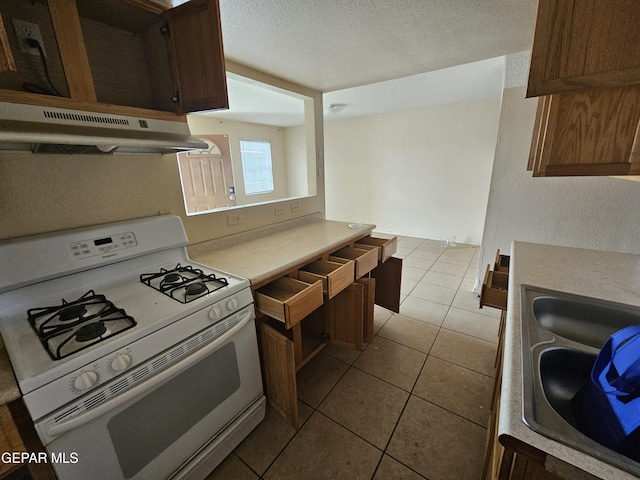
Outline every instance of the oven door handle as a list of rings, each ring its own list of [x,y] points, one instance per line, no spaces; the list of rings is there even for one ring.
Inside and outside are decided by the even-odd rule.
[[[249,309],[240,319],[237,324],[210,343],[197,350],[176,363],[147,380],[104,402],[89,410],[85,413],[50,426],[46,430],[47,437],[55,437],[81,426],[99,417],[105,413],[143,394],[186,370],[203,359],[225,343],[234,335],[243,328],[254,318],[253,310]]]

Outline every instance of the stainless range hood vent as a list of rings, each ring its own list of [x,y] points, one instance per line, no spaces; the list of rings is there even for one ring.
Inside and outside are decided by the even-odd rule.
[[[118,115],[109,115],[90,112],[8,103],[0,103],[0,150],[29,150],[35,153],[83,154],[126,153],[173,153],[190,150],[207,149],[207,144],[190,135],[187,123],[183,121],[162,120]]]

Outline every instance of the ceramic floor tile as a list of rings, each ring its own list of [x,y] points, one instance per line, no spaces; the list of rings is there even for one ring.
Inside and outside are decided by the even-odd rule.
[[[500,321],[497,318],[454,307],[451,307],[448,312],[442,325],[443,328],[455,331],[496,343]]]
[[[413,390],[413,394],[422,398],[461,416],[483,427],[487,427],[490,415],[490,405],[493,383],[493,378],[433,357],[429,356],[425,365]]]
[[[374,335],[381,329],[391,316],[392,312],[384,308],[380,307],[376,305],[374,308]]]
[[[431,349],[430,354],[431,355],[488,376],[493,376],[494,363],[497,346],[493,343],[480,339],[445,329],[441,329]]]
[[[475,281],[475,277],[464,277],[462,281],[460,286],[460,290],[464,292],[468,292],[473,293],[473,291],[476,285]],[[454,300],[455,302],[455,297]]]
[[[424,353],[428,353],[431,348],[439,330],[437,326],[432,325],[425,322],[401,315],[394,314],[386,323],[382,329],[378,332],[379,336],[395,342],[415,349]]]
[[[319,407],[319,411],[357,435],[384,451],[409,396],[409,393],[355,368],[351,368],[341,379],[335,387]]]
[[[402,302],[400,306],[400,314],[406,316],[435,325],[440,326],[443,322],[449,308],[449,306],[409,295]]]
[[[441,261],[450,263],[463,265],[467,268],[475,252],[473,249],[465,248],[457,248],[455,249],[449,249],[442,253],[440,257]]]
[[[460,276],[464,276],[467,269],[467,265],[460,265],[443,261],[440,258],[439,261],[435,262],[431,267],[430,271]]]
[[[379,336],[376,336],[373,343],[360,355],[354,364],[355,367],[407,391],[411,391],[414,384],[426,359],[426,354],[385,339]]]
[[[416,248],[416,250],[429,251],[435,252],[439,254],[442,254],[446,249],[447,248],[441,246],[441,242],[439,241],[425,241],[425,242]]]
[[[297,430],[292,427],[290,423],[271,406],[267,404],[265,419],[251,432],[235,450],[236,455],[260,475],[264,473],[268,467],[282,450],[290,439],[294,436]],[[303,403],[299,401],[299,413],[302,420],[306,419],[312,412],[310,408]]]
[[[255,480],[259,478],[256,474],[235,455],[231,454],[210,474],[206,478],[206,480],[226,480],[230,479],[239,480]]]
[[[393,255],[394,256],[398,258],[405,258],[415,250],[412,248],[403,247],[399,245],[398,244],[396,251]]]
[[[401,282],[401,293],[404,294],[409,294],[415,287],[418,283],[418,281],[414,280],[406,279],[402,279]]]
[[[410,267],[414,267],[421,268],[427,270],[434,264],[434,260],[424,259],[426,258],[420,258],[410,255],[403,259],[403,268],[406,266]]]
[[[437,259],[440,257],[441,253],[437,251],[429,249],[423,249],[417,248],[406,258],[415,258],[435,261]]]
[[[419,283],[425,283],[432,284],[454,289],[458,289],[462,281],[462,277],[454,275],[443,273],[438,272],[430,270],[422,278]]]
[[[338,479],[368,480],[372,477],[381,457],[382,452],[361,438],[316,411],[310,418],[269,469],[263,477],[267,480],[315,480]]]
[[[479,305],[479,295],[476,294],[470,291],[459,290],[456,294],[451,305],[454,307],[493,317],[499,318],[501,314],[501,310],[490,307],[484,307],[481,309]]]
[[[406,247],[415,248],[423,244],[424,243],[424,239],[416,237],[399,236],[398,239],[398,247],[403,246],[401,247]]]
[[[349,367],[348,364],[331,356],[320,353],[314,357],[311,361],[299,370],[297,376],[297,380],[298,398],[314,408],[316,408],[343,375]]]
[[[322,353],[342,361],[343,362],[350,365],[354,362],[361,353],[361,350],[356,350],[352,348],[344,347],[336,345],[330,343],[322,349]]]
[[[484,444],[486,433],[485,429],[459,416],[422,399],[412,395],[405,409],[387,450],[388,454],[397,459],[430,480],[476,480],[481,478],[483,468]]]
[[[446,305],[451,305],[457,291],[456,289],[420,282],[415,286],[411,292],[411,295],[417,297]]]
[[[402,273],[402,281],[407,280],[420,281],[427,271],[428,270],[415,267],[405,266],[403,264]]]
[[[373,480],[425,480],[423,477],[407,467],[393,458],[385,454],[382,459],[374,477]]]

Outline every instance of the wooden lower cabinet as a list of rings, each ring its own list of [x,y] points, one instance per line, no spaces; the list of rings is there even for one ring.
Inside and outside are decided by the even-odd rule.
[[[40,454],[45,451],[37,435],[31,419],[22,399],[18,399],[8,404],[0,405],[0,452],[8,452],[13,453],[24,452]],[[26,479],[39,480],[55,480],[56,477],[50,465],[46,462],[34,462],[23,464],[6,463],[2,462],[0,466],[0,479],[13,480],[22,480]]]
[[[562,480],[561,478],[547,471],[540,460],[517,452],[501,443],[498,434],[499,415],[501,392],[505,324],[507,311],[503,311],[501,316],[496,356],[490,420],[487,432],[485,462],[482,480]]]
[[[399,312],[402,260],[390,256],[385,262],[378,262],[378,252],[368,250],[358,251],[351,246],[346,246],[336,251],[324,253],[322,260],[314,261],[312,267],[302,266],[287,274],[291,277],[304,278],[306,282],[317,280],[313,290],[324,285],[323,300],[319,306],[302,318],[296,318],[289,322],[289,317],[273,318],[270,313],[278,310],[262,308],[264,299],[256,303],[260,346],[265,392],[270,402],[295,428],[299,428],[298,403],[296,373],[329,343],[340,346],[360,350],[374,339],[374,304]],[[325,272],[329,276],[337,269],[324,267],[336,260],[351,263],[352,280],[338,291],[332,290],[330,281],[318,280],[317,276]],[[358,270],[358,260],[363,256],[376,260],[366,271]],[[268,285],[259,286],[254,292],[258,296],[272,290]],[[346,256],[353,254],[353,258],[337,257],[337,251]],[[290,304],[290,300],[284,300],[283,304]],[[319,261],[326,262],[322,267]],[[282,283],[280,278],[274,281]]]

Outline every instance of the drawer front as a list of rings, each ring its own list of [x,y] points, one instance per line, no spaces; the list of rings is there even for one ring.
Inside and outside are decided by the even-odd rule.
[[[480,309],[484,306],[488,306],[501,309],[506,310],[507,306],[508,288],[508,272],[490,271],[490,265],[487,265],[484,281],[481,289],[480,302]]]
[[[329,260],[339,262],[345,260],[353,260],[355,263],[355,279],[359,278],[366,274],[378,265],[378,249],[368,250],[348,247],[344,247],[329,256]]]
[[[286,328],[290,328],[323,304],[323,297],[322,282],[318,281],[312,284],[286,277],[282,277],[258,289],[254,293],[256,310],[285,323]]]
[[[298,279],[308,283],[313,283],[317,281],[322,281],[323,289],[329,298],[332,298],[354,281],[355,271],[355,262],[351,261],[344,263],[329,261],[319,260],[303,267],[298,272]]]
[[[397,250],[397,237],[393,237],[389,239],[379,238],[372,236],[368,236],[358,240],[355,244],[355,248],[370,249],[374,248],[378,250],[378,260],[382,263],[389,259]]]

